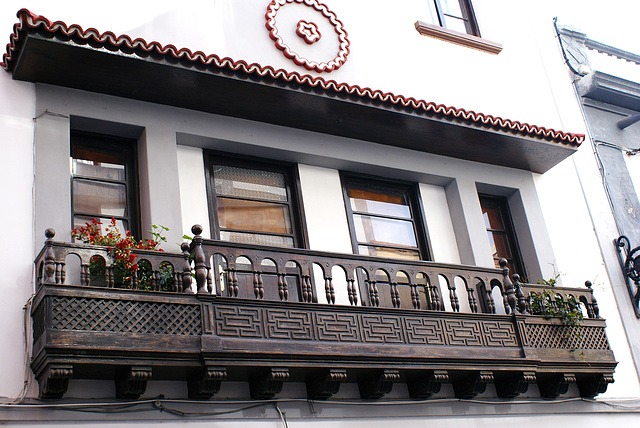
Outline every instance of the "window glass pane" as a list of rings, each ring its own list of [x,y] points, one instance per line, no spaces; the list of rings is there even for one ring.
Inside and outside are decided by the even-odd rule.
[[[506,235],[497,233],[488,232],[489,239],[492,253],[493,257],[498,259],[502,258],[506,258],[508,259],[512,257],[511,251],[508,242]]]
[[[213,170],[215,191],[217,195],[221,195],[264,200],[285,202],[288,200],[285,179],[283,173],[235,167],[223,165],[214,165]]]
[[[361,245],[358,248],[358,253],[360,254],[378,257],[390,258],[399,259],[420,260],[420,257],[418,251],[410,250],[387,248],[371,246]]]
[[[356,233],[356,237],[359,242],[364,242],[376,244],[413,247],[417,247],[413,223],[409,221],[390,219],[354,214],[353,218]]]
[[[460,5],[460,0],[440,0],[440,3],[443,9],[443,13],[453,15],[459,17],[464,17]]]
[[[283,234],[288,234],[292,233],[291,224],[287,205],[278,204],[267,202],[261,202],[218,197],[217,200],[218,219],[220,228],[227,229],[237,229],[249,231],[263,232]]]
[[[505,226],[503,222],[500,207],[490,201],[483,201],[482,204],[483,215],[485,223],[487,229],[501,230],[505,230]]]
[[[411,218],[411,213],[405,196],[403,192],[384,191],[386,192],[351,187],[348,190],[351,206],[353,211],[366,212],[374,214],[378,214],[404,218]]]
[[[94,160],[80,159],[73,159],[72,166],[72,174],[75,176],[80,176],[100,179],[124,181],[125,179],[125,166],[121,164],[99,162]]]
[[[107,216],[127,216],[126,189],[125,185],[100,182],[94,182],[78,179],[73,180],[73,208],[74,212],[79,212]]]
[[[445,22],[445,27],[449,29],[463,33],[467,33],[466,21],[465,20],[449,16],[445,16],[444,18]]]
[[[255,234],[238,232],[220,231],[220,239],[226,241],[241,243],[260,245],[284,247],[293,248],[294,246],[293,238],[285,236]]]

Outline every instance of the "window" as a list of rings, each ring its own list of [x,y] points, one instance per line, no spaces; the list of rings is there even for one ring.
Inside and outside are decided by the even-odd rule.
[[[456,31],[480,37],[480,33],[478,27],[470,0],[434,0],[435,8],[437,13],[440,26]]]
[[[499,268],[499,260],[503,258],[507,259],[509,271],[512,276],[515,273],[519,274],[522,278],[526,278],[524,267],[522,263],[518,246],[512,223],[507,201],[505,198],[485,195],[479,195],[480,202],[493,257],[495,266]]]
[[[215,239],[243,243],[284,247],[305,247],[302,231],[301,207],[298,203],[299,199],[295,185],[294,172],[291,165],[264,162],[246,158],[242,159],[212,153],[207,157],[208,191]]]
[[[417,194],[415,186],[343,176],[343,184],[344,194],[354,253],[381,257],[418,260],[428,258],[423,233],[423,229],[417,201]]]
[[[139,230],[135,148],[137,141],[102,135],[77,132],[71,132],[71,179],[72,219],[73,227],[81,226],[95,218],[107,225],[115,217],[117,226],[121,231],[130,230],[133,235],[139,237]]]

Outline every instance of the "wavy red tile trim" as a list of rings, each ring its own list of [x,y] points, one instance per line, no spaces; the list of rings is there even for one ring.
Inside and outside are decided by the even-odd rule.
[[[455,119],[481,127],[492,127],[504,131],[552,141],[577,147],[584,141],[584,135],[564,132],[529,124],[457,108],[382,91],[356,85],[351,85],[295,72],[241,61],[235,61],[227,57],[221,58],[214,54],[206,55],[202,51],[192,52],[186,48],[178,49],[173,45],[162,46],[158,41],[149,43],[140,38],[133,40],[127,35],[116,36],[113,32],[100,33],[94,28],[84,30],[78,25],[67,25],[61,21],[52,22],[44,17],[32,13],[26,9],[21,9],[17,14],[19,22],[14,25],[14,30],[7,45],[7,52],[3,56],[3,61],[0,65],[7,71],[11,71],[12,64],[23,40],[24,34],[28,29],[39,29],[63,40],[71,39],[74,43],[89,44],[96,49],[103,48],[110,51],[120,51],[126,54],[134,54],[141,57],[146,57],[153,53],[202,64],[213,68],[237,71],[269,78],[282,80],[304,86],[321,88],[329,91],[358,96],[372,101],[385,102],[426,113],[446,119]]]

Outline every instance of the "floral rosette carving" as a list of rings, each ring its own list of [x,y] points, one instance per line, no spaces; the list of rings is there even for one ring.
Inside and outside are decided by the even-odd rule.
[[[349,49],[350,43],[346,32],[342,23],[330,9],[325,5],[315,0],[272,0],[268,6],[265,16],[266,20],[266,28],[268,29],[270,38],[275,42],[275,46],[283,52],[284,56],[291,60],[297,65],[305,67],[308,70],[314,70],[318,72],[330,72],[338,69],[344,64],[350,51]],[[276,17],[280,9],[288,3],[296,3],[311,8],[317,12],[332,25],[337,35],[338,43],[339,47],[337,55],[329,61],[323,62],[316,62],[303,57],[286,43],[280,34],[276,25]],[[322,36],[316,23],[301,19],[297,22],[296,34],[303,39],[307,45],[312,45],[318,41]]]

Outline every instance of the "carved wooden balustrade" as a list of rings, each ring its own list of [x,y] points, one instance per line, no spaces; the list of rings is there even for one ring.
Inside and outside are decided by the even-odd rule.
[[[37,292],[32,309],[34,343],[32,365],[43,398],[61,398],[70,379],[115,379],[118,398],[138,398],[145,390],[148,379],[187,380],[190,398],[211,398],[226,380],[249,382],[251,398],[271,398],[282,390],[285,381],[305,382],[309,399],[327,399],[337,392],[343,382],[357,382],[362,398],[381,398],[398,382],[406,382],[411,398],[426,398],[439,392],[443,383],[451,383],[457,398],[469,398],[483,392],[492,382],[499,397],[511,398],[527,391],[530,384],[536,384],[542,398],[553,398],[567,392],[573,382],[582,396],[591,397],[605,391],[616,366],[592,291],[554,287],[555,292],[574,296],[585,305],[587,316],[578,327],[564,325],[561,320],[530,314],[529,295],[543,292],[545,287],[528,284],[512,284],[505,264],[498,269],[371,257],[203,240],[200,227],[195,226],[192,244],[182,244],[182,254],[134,251],[147,264],[146,277],[137,274],[127,284],[115,284],[113,262],[106,247],[53,242],[54,232],[47,229],[45,246],[36,259]],[[92,275],[92,262],[98,256],[105,260],[104,280]],[[76,258],[74,272],[69,272],[72,258]]]

